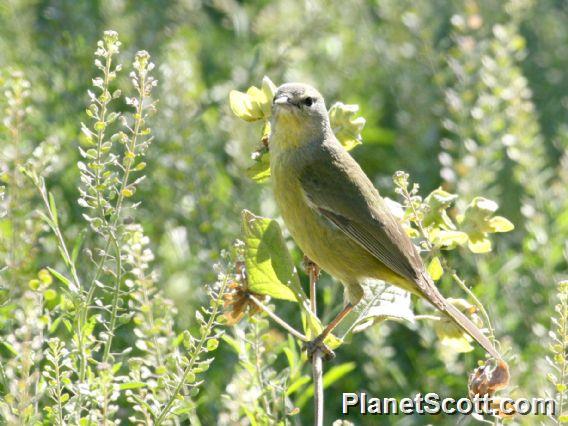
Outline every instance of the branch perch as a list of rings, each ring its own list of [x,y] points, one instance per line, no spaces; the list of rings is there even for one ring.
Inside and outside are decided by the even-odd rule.
[[[314,426],[323,426],[324,410],[324,402],[323,379],[323,355],[320,350],[316,350],[313,355],[312,362],[312,373],[314,388]]]

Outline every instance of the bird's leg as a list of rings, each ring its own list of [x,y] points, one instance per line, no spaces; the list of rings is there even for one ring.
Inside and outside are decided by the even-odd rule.
[[[334,352],[330,349],[324,343],[325,338],[337,327],[340,323],[352,310],[354,306],[350,303],[347,303],[340,313],[332,320],[316,338],[311,341],[304,344],[304,347],[307,351],[308,359],[312,359],[313,353],[317,350],[321,350],[326,360],[333,359],[335,356]]]
[[[317,315],[316,298],[316,284],[319,277],[320,271],[319,266],[306,256],[304,256],[304,266],[308,274],[310,283],[310,307],[314,315]]]

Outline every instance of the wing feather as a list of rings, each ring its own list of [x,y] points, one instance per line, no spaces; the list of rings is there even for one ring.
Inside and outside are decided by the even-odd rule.
[[[311,206],[395,273],[418,284],[424,268],[422,262],[411,241],[397,220],[388,209],[378,192],[354,159],[340,147],[326,146],[318,157],[305,166],[300,176],[301,186]]]

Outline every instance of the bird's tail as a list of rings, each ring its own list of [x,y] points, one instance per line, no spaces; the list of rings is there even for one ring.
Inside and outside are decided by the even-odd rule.
[[[432,304],[445,313],[458,325],[466,332],[493,357],[499,360],[503,358],[487,337],[469,318],[443,297],[428,274],[424,271],[421,292]]]
[[[490,341],[470,319],[453,305],[446,300],[444,300],[445,304],[445,312],[465,331],[475,340],[493,357],[499,360],[503,358],[502,357]]]

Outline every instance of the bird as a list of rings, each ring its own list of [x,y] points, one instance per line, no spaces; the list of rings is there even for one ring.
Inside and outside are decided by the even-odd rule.
[[[275,201],[285,224],[297,245],[310,260],[343,284],[345,291],[345,307],[306,347],[310,356],[318,349],[331,358],[333,354],[323,341],[362,299],[364,280],[379,279],[399,287],[425,300],[447,316],[476,341],[494,358],[501,359],[499,352],[478,327],[442,295],[429,275],[415,246],[361,167],[337,139],[330,125],[329,117],[323,96],[312,86],[301,83],[287,83],[278,87],[272,102],[271,131],[269,138],[270,165]]]

